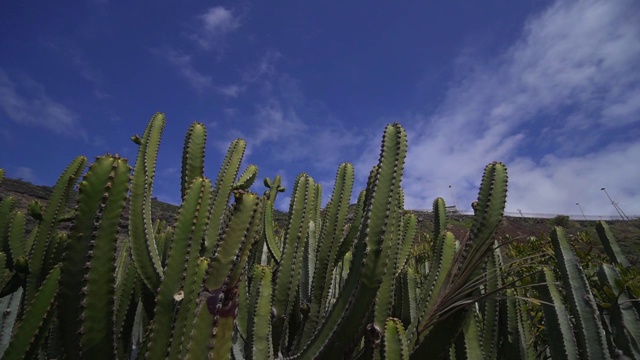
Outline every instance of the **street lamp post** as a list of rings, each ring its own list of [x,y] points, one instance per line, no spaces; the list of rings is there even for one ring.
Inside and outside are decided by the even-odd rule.
[[[622,219],[623,220],[625,220],[625,217],[623,214],[624,214],[617,204],[617,203],[613,201],[613,200],[608,193],[604,187],[602,187],[601,190],[602,191],[606,194],[607,197],[610,201],[612,205]],[[626,218],[627,221],[629,219],[627,218]]]
[[[457,207],[456,200],[452,185],[449,185],[449,189],[450,189],[453,201],[454,208],[457,210]]]
[[[582,214],[584,219],[587,220],[586,216],[585,215],[583,210],[578,202],[576,204],[580,210],[581,214]]]

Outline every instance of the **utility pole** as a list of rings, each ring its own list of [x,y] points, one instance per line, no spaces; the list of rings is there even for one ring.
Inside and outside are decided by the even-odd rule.
[[[629,220],[628,216],[627,218],[626,216],[619,207],[616,202],[615,203],[603,186],[601,189],[605,194],[610,201],[614,208],[617,212],[623,221],[624,220]]]
[[[626,214],[621,208],[617,202],[616,201],[616,206],[622,214],[626,219],[626,220],[630,220],[630,219]]]
[[[582,214],[585,220],[587,220],[587,218],[584,213],[583,210],[578,202],[576,204],[580,210],[580,211]]]
[[[456,200],[452,185],[449,185],[449,189],[450,189],[453,201],[453,204],[456,210],[458,210],[457,207]]]

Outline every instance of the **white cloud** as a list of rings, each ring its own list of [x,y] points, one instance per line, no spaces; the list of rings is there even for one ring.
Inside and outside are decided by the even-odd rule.
[[[18,167],[11,176],[18,179],[22,179],[24,181],[29,182],[33,184],[42,184],[41,180],[33,169],[28,167]]]
[[[79,137],[87,140],[87,135],[80,125],[78,119],[78,115],[61,103],[54,100],[47,95],[44,86],[26,77],[22,77],[19,85],[15,82],[0,68],[0,110],[11,120],[18,124],[42,127],[50,130],[55,133],[72,137]]]
[[[272,90],[273,86],[270,78],[276,77],[279,75],[275,68],[275,64],[282,56],[278,51],[270,50],[265,53],[255,65],[249,69],[242,72],[240,80],[237,83],[217,88],[217,91],[225,96],[235,98],[255,84],[260,83],[265,87],[267,91]]]
[[[636,185],[640,182],[640,172],[634,162],[638,157],[638,141],[629,142],[618,134],[632,132],[640,117],[640,4],[632,0],[609,1],[589,0],[560,0],[526,22],[521,38],[502,54],[481,64],[459,60],[466,71],[457,74],[456,81],[449,85],[443,104],[431,115],[416,115],[408,119],[409,147],[405,183],[408,208],[429,208],[434,197],[441,196],[452,203],[448,184],[454,185],[459,207],[467,209],[477,195],[477,187],[485,164],[494,160],[504,160],[510,167],[510,192],[507,210],[514,211],[519,208],[526,212],[577,213],[576,202],[584,203],[585,213],[611,212],[597,205],[605,198],[600,191],[602,185],[621,196],[620,204],[625,203],[627,213],[640,214],[640,193]]]
[[[194,66],[192,62],[192,57],[169,48],[170,49],[152,49],[151,52],[159,56],[164,58],[177,68],[181,76],[185,78],[194,89],[199,92],[202,92],[213,87],[213,81],[211,76],[199,72]]]
[[[236,15],[230,10],[220,6],[216,6],[208,9],[202,14],[198,16],[199,26],[198,31],[190,36],[198,45],[207,50],[220,47],[223,43],[225,37],[239,28],[241,24],[240,17]]]
[[[566,213],[579,214],[579,210],[575,204],[579,202],[586,215],[616,215],[615,210],[606,196],[600,189],[604,186],[612,197],[628,215],[639,213],[637,203],[639,199],[637,181],[640,177],[640,166],[629,166],[633,159],[640,159],[640,143],[621,146],[613,145],[582,157],[560,158],[551,154],[537,164],[526,158],[516,159],[511,163],[510,170],[511,191],[509,199],[509,207],[513,209],[525,209],[529,212],[548,212],[548,209],[561,209]]]
[[[237,97],[241,92],[245,90],[245,87],[241,85],[233,84],[231,85],[219,87],[217,88],[218,92],[228,97]]]

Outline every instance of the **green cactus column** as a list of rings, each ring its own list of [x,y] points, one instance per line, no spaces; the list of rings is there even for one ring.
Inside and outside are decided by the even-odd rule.
[[[98,158],[90,167],[79,187],[78,208],[71,234],[62,262],[60,282],[60,291],[57,303],[58,317],[62,338],[63,349],[69,358],[100,358],[107,359],[115,357],[113,325],[116,236],[129,184],[130,168],[126,160],[116,156],[107,155]]]
[[[317,358],[321,355],[327,358],[341,358],[348,355],[355,349],[367,326],[366,322],[372,310],[373,303],[381,284],[386,264],[385,254],[383,253],[384,243],[392,238],[394,229],[388,227],[388,222],[396,214],[402,173],[406,154],[407,141],[404,129],[398,123],[386,126],[383,138],[379,162],[370,174],[365,195],[363,220],[358,232],[350,272],[333,306],[324,318],[311,340],[305,344],[295,358],[306,359]]]
[[[186,359],[229,359],[231,352],[231,340],[238,303],[238,285],[243,274],[250,249],[260,230],[262,205],[259,197],[255,194],[238,190],[234,196],[235,201],[233,208],[225,217],[221,225],[220,237],[210,261],[208,267],[197,302],[196,315],[190,335]]]

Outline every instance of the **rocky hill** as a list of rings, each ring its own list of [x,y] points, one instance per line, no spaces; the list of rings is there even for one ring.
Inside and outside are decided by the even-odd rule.
[[[560,225],[564,227],[569,235],[587,231],[593,239],[597,239],[595,232],[595,221],[576,221],[560,216],[552,219],[548,219],[513,217],[505,217],[499,227],[497,235],[503,237],[507,235],[521,241],[526,241],[527,237],[545,235],[549,233],[554,225]],[[51,187],[35,185],[18,179],[5,178],[0,184],[0,201],[6,197],[11,196],[16,199],[18,209],[26,210],[28,204],[34,200],[44,204],[52,193]],[[626,221],[609,221],[608,224],[631,262],[636,266],[640,266],[640,219]],[[460,239],[464,237],[470,229],[472,222],[471,216],[452,213],[448,215],[449,223],[448,228]],[[154,218],[164,220],[169,224],[173,223],[179,207],[153,199],[152,204],[152,213]],[[418,235],[430,232],[433,227],[433,214],[423,211],[412,211],[418,218]],[[284,226],[287,218],[286,213],[276,212],[275,217],[276,221],[280,226]],[[74,207],[76,199],[75,193],[70,199],[68,205],[70,209]],[[27,230],[35,225],[35,220],[28,217]],[[127,224],[124,220],[121,226],[124,234]],[[64,222],[61,226],[65,229],[69,224]],[[128,212],[126,208],[124,219],[128,218]]]

